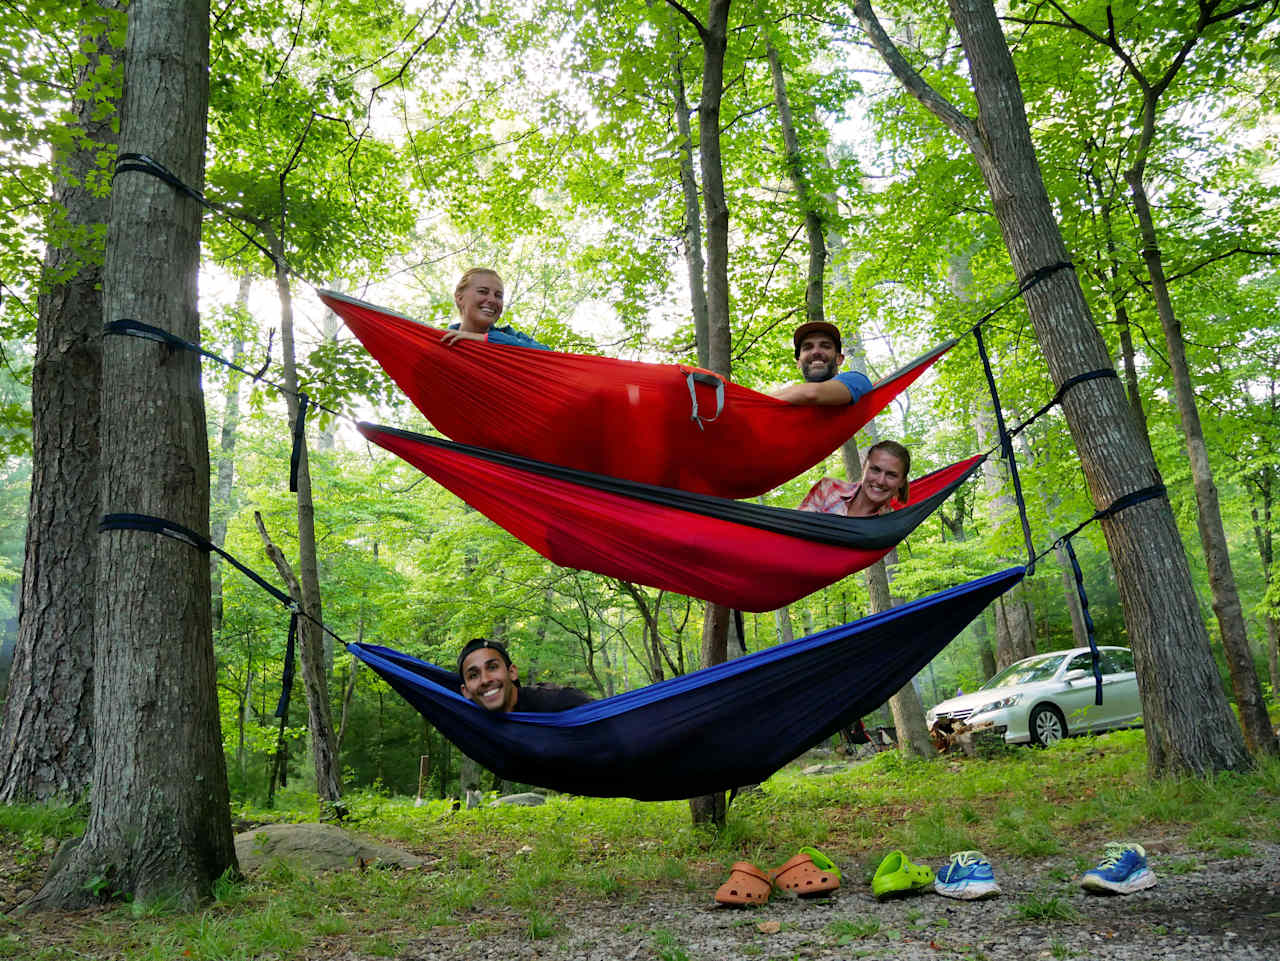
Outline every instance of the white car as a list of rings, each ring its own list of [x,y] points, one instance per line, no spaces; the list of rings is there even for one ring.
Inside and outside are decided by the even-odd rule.
[[[1011,664],[976,691],[943,701],[928,711],[926,718],[930,729],[939,720],[976,725],[990,723],[1003,733],[1007,743],[1050,744],[1072,734],[1141,725],[1141,706],[1132,653],[1124,647],[1100,647],[1103,703],[1096,706],[1091,652],[1087,647],[1037,655]]]

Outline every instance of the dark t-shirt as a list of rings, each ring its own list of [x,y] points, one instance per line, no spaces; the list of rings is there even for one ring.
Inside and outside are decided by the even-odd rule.
[[[518,698],[512,710],[516,711],[546,713],[563,711],[584,704],[592,702],[593,698],[576,688],[547,683],[518,686]]]

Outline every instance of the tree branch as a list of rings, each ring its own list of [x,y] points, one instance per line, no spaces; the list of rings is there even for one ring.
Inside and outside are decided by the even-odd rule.
[[[975,152],[985,154],[986,149],[975,121],[933,89],[908,62],[882,27],[868,0],[856,0],[853,11],[873,44],[893,73],[909,93],[936,116]]]

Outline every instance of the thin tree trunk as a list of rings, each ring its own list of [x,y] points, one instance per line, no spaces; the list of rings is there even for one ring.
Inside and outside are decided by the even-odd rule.
[[[299,580],[301,584],[303,610],[310,616],[299,619],[298,642],[308,709],[308,721],[318,796],[324,802],[337,802],[342,796],[341,774],[328,694],[327,667],[331,662],[326,636],[319,626],[323,621],[315,533],[315,513],[310,480],[308,451],[304,435],[299,452],[297,476],[297,513],[299,552]],[[281,337],[283,376],[291,424],[296,423],[299,413],[298,389],[291,290],[286,269],[282,238],[273,234],[270,239],[277,266],[276,283],[281,309]]]
[[[1244,769],[1252,765],[1219,683],[1206,632],[1197,608],[1190,573],[1168,500],[1159,497],[1128,508],[1100,522],[1110,550],[1140,682],[1150,773],[1154,776]],[[1016,72],[991,0],[948,0],[967,57],[978,107],[978,120],[970,119],[926,84],[887,37],[866,0],[856,0],[855,13],[899,81],[969,147],[986,182],[1016,276],[1024,277],[1069,259],[1036,160]],[[1122,496],[1151,487],[1160,480],[1153,456],[1117,380],[1102,378],[1084,383],[1066,393],[1062,404],[1095,505],[1103,509]],[[1059,270],[1026,291],[1024,299],[1055,386],[1076,375],[1112,366],[1073,271]]]
[[[1222,521],[1220,505],[1189,372],[1181,326],[1171,303],[1154,223],[1143,180],[1143,166],[1140,162],[1126,172],[1143,243],[1142,253],[1152,285],[1152,293],[1165,336],[1177,404],[1197,502],[1197,524],[1205,558],[1214,609],[1247,748],[1253,752],[1280,753],[1280,745],[1271,726],[1252,657]],[[1149,117],[1154,113],[1154,103],[1143,114]]]
[[[99,479],[99,403],[103,320],[101,251],[51,244],[46,252],[38,306],[35,361],[32,377],[32,476],[19,609],[19,624],[0,733],[0,803],[81,797],[89,786],[93,764],[92,746],[94,629],[93,618],[98,551]],[[72,102],[74,139],[81,148],[55,152],[52,206],[62,209],[72,233],[97,231],[107,222],[110,200],[92,182],[103,153],[116,145],[115,110],[103,110],[108,90]],[[89,83],[105,57],[118,62],[121,51],[112,44],[107,15],[121,7],[113,0],[83,6],[80,33],[93,47],[77,74],[77,85]]]
[[[701,226],[701,209],[699,201],[699,190],[693,162],[693,140],[690,120],[691,112],[687,99],[683,70],[683,55],[679,53],[680,43],[677,30],[672,29],[674,44],[677,51],[673,58],[672,71],[672,88],[677,126],[680,137],[679,149],[679,167],[684,206],[684,246],[698,363],[703,368],[709,367],[709,326]]]
[[[725,195],[720,140],[720,115],[730,0],[709,0],[705,23],[699,21],[684,7],[669,0],[670,5],[690,22],[698,32],[703,50],[702,86],[698,109],[699,125],[699,153],[702,178],[706,252],[707,346],[705,367],[727,378],[731,376],[731,336],[729,318],[728,245],[729,211]],[[701,663],[703,667],[723,663],[727,654],[729,610],[719,605],[707,604],[704,618]],[[694,823],[724,824],[725,802],[723,793],[690,799],[691,815]]]
[[[824,276],[827,258],[823,216],[805,175],[780,57],[772,41],[767,41],[766,50],[773,84],[774,96],[786,153],[785,164],[790,176],[805,223],[809,254],[805,297],[807,321],[824,321]]]
[[[210,895],[215,879],[236,868],[210,627],[208,555],[178,540],[135,530],[116,530],[100,538],[96,622],[94,762],[90,811],[84,838],[28,905],[30,909],[65,908],[93,901],[91,878],[143,905],[166,898],[188,910]],[[130,337],[112,337],[104,346],[101,400],[102,506],[103,512],[134,511],[168,518],[201,533],[208,531],[209,461],[198,355]],[[159,158],[187,184],[202,189],[208,86],[209,9],[203,1],[135,0],[129,9],[120,149]],[[129,172],[114,181],[103,289],[106,318],[143,318],[191,342],[200,338],[196,291],[201,223],[200,205],[154,177]]]
[[[211,541],[218,547],[224,546],[229,518],[233,512],[232,497],[235,464],[234,453],[237,440],[240,415],[239,387],[242,375],[233,368],[228,368],[223,418],[221,428],[216,469],[216,483],[211,512]],[[215,638],[221,634],[223,617],[223,588],[221,558],[217,554],[211,555],[212,598],[212,627]],[[241,312],[247,315],[249,294],[251,289],[251,275],[246,271],[241,277],[236,303]],[[242,364],[244,352],[243,338],[237,333],[233,343],[231,360],[238,365]]]

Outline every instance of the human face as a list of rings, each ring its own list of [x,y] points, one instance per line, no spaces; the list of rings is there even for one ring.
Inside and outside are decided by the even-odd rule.
[[[504,307],[504,292],[500,278],[496,274],[480,273],[474,276],[468,286],[454,296],[461,320],[459,325],[462,330],[477,333],[486,333],[502,314]]]
[[[487,710],[498,712],[512,711],[518,694],[515,684],[519,674],[515,665],[507,665],[499,652],[491,648],[479,648],[468,655],[463,663],[461,675],[463,681],[460,690],[463,695]]]
[[[827,333],[815,332],[806,336],[801,342],[796,364],[804,380],[808,382],[821,382],[829,380],[835,376],[844,359],[832,338]]]
[[[861,502],[860,506],[869,507],[869,513],[874,514],[884,509],[898,492],[904,482],[905,466],[901,459],[882,449],[873,451],[865,464],[860,487],[856,500]]]

